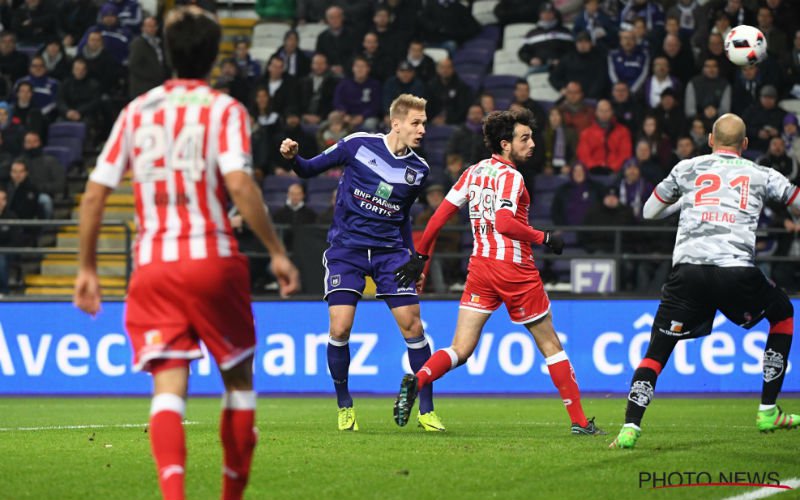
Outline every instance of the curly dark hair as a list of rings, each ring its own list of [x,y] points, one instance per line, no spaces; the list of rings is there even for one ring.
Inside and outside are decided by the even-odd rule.
[[[167,17],[165,29],[165,45],[167,58],[179,78],[186,78],[203,79],[209,74],[216,59],[221,36],[221,27],[211,16],[196,7],[181,7],[171,10]]]
[[[502,153],[501,141],[512,141],[515,127],[517,124],[528,126],[533,129],[535,125],[533,114],[527,109],[516,111],[495,111],[489,114],[483,124],[484,142],[488,149],[494,154],[498,154]]]

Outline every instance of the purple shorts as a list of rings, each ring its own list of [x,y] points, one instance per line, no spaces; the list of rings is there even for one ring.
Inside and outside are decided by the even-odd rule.
[[[361,296],[365,286],[365,276],[371,276],[376,285],[377,292],[375,297],[406,296],[417,297],[416,288],[413,284],[408,287],[401,287],[394,279],[394,270],[407,262],[411,258],[407,249],[362,249],[335,247],[330,247],[323,253],[323,265],[325,269],[325,298],[334,291],[346,291],[353,292]]]

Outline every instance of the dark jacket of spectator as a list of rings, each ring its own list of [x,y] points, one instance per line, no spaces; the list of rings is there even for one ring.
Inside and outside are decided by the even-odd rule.
[[[612,83],[619,81],[625,82],[634,94],[640,91],[643,86],[648,74],[650,66],[650,57],[648,53],[640,47],[636,47],[632,52],[627,53],[621,49],[617,49],[610,52],[608,56],[608,67],[609,77]]]
[[[319,116],[321,119],[325,119],[333,109],[334,96],[340,80],[328,72],[320,77],[310,74],[303,78],[300,82],[300,103],[301,113]]]
[[[28,167],[28,179],[38,192],[43,192],[49,194],[55,198],[61,198],[65,190],[66,182],[65,168],[60,164],[56,158],[48,154],[43,153],[40,147],[34,150],[28,150],[24,152]]]
[[[0,74],[5,75],[12,83],[25,76],[28,72],[29,59],[26,55],[18,50],[15,50],[7,54],[0,53]]]
[[[38,132],[42,137],[45,133],[45,120],[40,110],[31,103],[28,107],[22,107],[18,104],[14,105],[12,113],[12,123],[20,126],[26,131],[33,131]]]
[[[632,226],[636,224],[636,220],[630,207],[622,204],[617,195],[617,189],[612,187],[614,195],[610,189],[604,198],[616,197],[616,206],[609,206],[603,200],[588,212],[584,219],[583,224],[589,226]],[[590,232],[579,232],[578,237],[580,245],[589,252],[611,253],[615,251],[615,240],[616,236],[613,232],[605,231],[592,231]],[[627,251],[624,247],[621,251]]]
[[[757,164],[769,167],[779,172],[792,182],[797,184],[798,175],[800,172],[800,167],[795,160],[786,154],[785,152],[780,155],[774,155],[769,152],[759,157],[756,161]]]
[[[288,115],[300,115],[300,100],[298,80],[290,75],[284,73],[280,86],[275,90],[270,92],[271,96],[271,105],[272,109],[284,118]],[[269,79],[266,73],[260,85],[269,89]]]
[[[79,80],[71,76],[64,81],[60,87],[57,102],[57,106],[59,115],[62,119],[66,119],[67,111],[74,110],[79,112],[82,120],[98,111],[101,101],[100,85],[93,79],[87,76]]]
[[[541,59],[541,64],[546,65],[550,64],[553,60],[557,60],[570,51],[574,44],[573,38],[571,32],[557,21],[556,26],[548,27],[544,27],[540,24],[526,34],[525,40],[525,44],[519,49],[518,54],[521,60],[527,64],[534,58]]]
[[[455,125],[463,123],[465,119],[468,107],[474,98],[471,88],[462,81],[456,73],[446,82],[438,76],[429,83],[427,87],[428,103],[427,109],[430,120],[443,113],[445,118],[445,123],[451,125]]]
[[[358,45],[351,31],[346,26],[337,34],[333,33],[329,28],[318,35],[315,51],[325,54],[330,66],[342,65],[343,66],[348,63],[351,57],[356,53]]]
[[[10,183],[7,189],[8,195],[8,208],[16,214],[20,219],[34,219],[39,215],[38,202],[38,192],[28,177],[17,185]]]
[[[96,53],[91,53],[85,48],[78,53],[87,60],[88,77],[95,79],[100,84],[100,88],[103,94],[113,95],[120,91],[124,76],[124,69],[122,65],[116,61],[105,48]]]
[[[424,5],[418,20],[424,40],[431,43],[439,43],[447,41],[453,41],[461,43],[471,38],[481,31],[481,27],[466,6],[455,0],[424,0]]]
[[[529,23],[535,23],[538,19],[538,13],[539,9],[538,2],[527,0],[500,0],[494,9],[494,13],[501,25],[526,22]]]
[[[382,108],[384,113],[388,113],[389,107],[393,100],[400,95],[406,93],[425,98],[426,94],[425,86],[420,79],[414,77],[410,82],[406,83],[402,82],[397,76],[391,76],[384,84],[382,90]]]
[[[95,24],[97,20],[98,10],[97,6],[90,0],[66,0],[60,4],[58,11],[58,30],[59,34],[62,38],[70,36],[73,44],[77,43],[88,29]]]
[[[143,20],[143,12],[138,0],[109,0],[117,6],[118,12],[119,25],[123,28],[127,29],[132,35],[138,35],[141,31],[141,27]]]
[[[303,50],[297,49],[294,54],[288,55],[284,47],[280,47],[268,60],[276,56],[281,58],[284,62],[286,73],[298,79],[302,78],[308,75],[310,71],[310,59]]]
[[[480,124],[476,124],[466,123],[458,128],[451,136],[448,142],[446,150],[447,153],[457,153],[461,155],[466,165],[472,165],[485,158],[487,158],[492,155],[484,143],[482,129]]]
[[[42,0],[37,0],[35,6],[30,5],[32,2],[28,0],[15,10],[11,28],[16,35],[19,42],[31,45],[37,45],[43,43],[54,34],[56,33],[56,21],[54,9]]]
[[[759,136],[759,132],[766,127],[770,127],[776,130],[778,136],[783,128],[783,122],[786,112],[776,106],[770,109],[765,108],[760,102],[756,102],[747,109],[741,117],[745,122],[750,143],[749,147],[756,150],[765,151],[769,144],[769,138],[763,139]]]
[[[365,118],[382,116],[381,108],[382,104],[381,95],[381,87],[378,81],[369,77],[364,83],[359,83],[349,77],[339,82],[336,89],[333,102],[334,108],[343,111],[349,115],[359,115]]]
[[[70,75],[71,71],[71,60],[66,54],[60,42],[57,42],[59,46],[59,50],[57,54],[52,57],[46,48],[39,51],[39,55],[43,58],[47,71],[47,75],[57,81],[62,81]]]
[[[594,46],[588,53],[581,53],[576,50],[572,50],[561,58],[558,64],[551,68],[549,79],[550,84],[557,89],[563,89],[571,81],[580,82],[586,98],[595,99],[606,97],[609,91],[608,67],[605,53]]]
[[[128,85],[129,97],[133,98],[163,83],[168,76],[165,64],[164,54],[160,39],[147,37],[143,35],[134,39],[131,44],[128,62],[128,70],[129,78]]]
[[[575,35],[585,31],[589,33],[595,45],[599,45],[607,49],[616,46],[618,38],[619,25],[599,7],[597,11],[594,15],[590,15],[585,9],[574,18],[573,31]]]

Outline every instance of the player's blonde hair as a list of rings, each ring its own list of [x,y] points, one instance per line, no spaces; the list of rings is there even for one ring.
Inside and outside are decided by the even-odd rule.
[[[400,94],[391,104],[389,110],[390,119],[401,119],[405,117],[410,109],[421,111],[425,111],[427,102],[426,99],[415,96],[411,94]]]

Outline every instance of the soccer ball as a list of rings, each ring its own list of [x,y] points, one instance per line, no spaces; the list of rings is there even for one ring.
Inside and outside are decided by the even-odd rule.
[[[728,59],[733,63],[739,66],[750,66],[758,64],[765,59],[767,51],[767,42],[763,33],[758,29],[752,26],[746,25],[740,25],[730,30],[725,41],[725,51]]]

